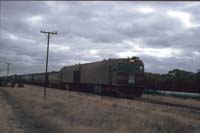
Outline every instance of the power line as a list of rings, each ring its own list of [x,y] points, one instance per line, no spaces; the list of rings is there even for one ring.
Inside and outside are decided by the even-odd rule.
[[[44,100],[46,97],[46,90],[48,83],[48,77],[47,73],[48,67],[48,61],[49,47],[50,35],[57,35],[57,32],[50,32],[42,31],[41,29],[40,33],[48,34],[47,35],[47,47],[46,60],[46,67],[45,76],[45,80],[44,93]]]

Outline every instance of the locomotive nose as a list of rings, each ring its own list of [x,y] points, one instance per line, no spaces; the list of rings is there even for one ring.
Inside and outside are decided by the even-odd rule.
[[[120,84],[134,84],[135,82],[135,75],[133,73],[131,74],[124,72],[119,72],[117,75],[117,80],[118,78],[117,82]]]
[[[135,82],[135,78],[133,74],[129,75],[128,83],[130,84],[134,84]]]

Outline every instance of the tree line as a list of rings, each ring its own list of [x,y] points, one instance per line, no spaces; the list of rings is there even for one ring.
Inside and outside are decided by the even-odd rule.
[[[199,71],[195,73],[182,70],[178,69],[175,69],[170,71],[166,74],[159,74],[149,73],[145,73],[145,89],[155,90],[172,91],[185,92],[189,92],[200,93],[200,71]]]

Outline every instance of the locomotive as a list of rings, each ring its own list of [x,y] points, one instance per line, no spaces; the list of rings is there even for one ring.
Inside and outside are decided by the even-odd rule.
[[[48,72],[48,86],[53,87],[64,89],[72,90],[76,90],[89,92],[93,92],[101,94],[111,93],[116,94],[122,97],[140,97],[144,88],[144,65],[142,61],[137,57],[133,57],[131,58],[125,58],[111,59],[88,63],[83,64],[79,64],[68,66],[64,66],[60,71],[54,72]],[[36,73],[32,74],[18,75],[18,79],[19,77],[23,83],[38,85],[45,85],[45,73]]]

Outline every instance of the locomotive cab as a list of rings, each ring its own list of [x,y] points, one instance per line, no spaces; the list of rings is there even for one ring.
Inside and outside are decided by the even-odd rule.
[[[144,66],[142,61],[137,57],[133,57],[133,58],[122,61],[124,62],[119,62],[118,64],[113,67],[113,85],[119,86],[120,92],[132,93],[134,91],[136,95],[141,96],[142,91],[144,87]],[[137,93],[138,91],[138,95]]]

